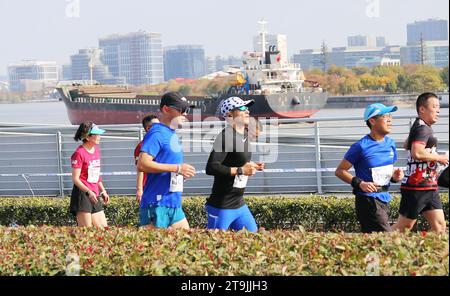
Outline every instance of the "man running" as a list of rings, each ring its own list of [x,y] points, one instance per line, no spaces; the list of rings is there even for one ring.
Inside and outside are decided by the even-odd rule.
[[[247,182],[249,176],[253,176],[257,170],[264,170],[264,163],[255,163],[251,161],[250,141],[246,127],[249,123],[249,111],[248,107],[254,104],[253,100],[245,101],[238,97],[230,97],[222,102],[219,107],[220,113],[227,121],[227,127],[217,136],[206,166],[206,174],[214,176],[214,182],[211,194],[206,203],[206,208],[208,216],[207,229],[220,229],[224,230],[231,229],[237,231],[245,228],[249,231],[256,232],[258,228],[254,219],[248,207],[245,203],[243,197]]]
[[[438,190],[437,173],[438,164],[449,165],[448,155],[441,155],[436,152],[438,141],[434,135],[431,126],[438,121],[440,110],[440,104],[437,95],[432,93],[426,93],[420,94],[416,102],[416,110],[418,115],[410,131],[406,144],[408,155],[407,169],[401,185],[401,194],[402,196],[399,211],[400,215],[397,222],[393,228],[402,232],[406,229],[412,229],[417,220],[419,213],[423,215],[430,225],[432,231],[439,232],[445,232],[446,228],[446,223]]]
[[[392,199],[388,191],[391,182],[399,182],[403,177],[403,173],[401,169],[394,169],[393,165],[397,159],[397,154],[395,142],[390,138],[385,136],[391,132],[392,121],[392,117],[391,113],[397,110],[397,106],[392,106],[388,107],[379,103],[369,105],[365,110],[364,119],[367,125],[370,129],[370,133],[352,145],[345,155],[344,158],[336,170],[335,175],[345,182],[352,185],[355,196],[355,207],[357,218],[361,226],[361,232],[366,233],[386,231],[391,231],[391,227],[388,220],[388,203]],[[357,176],[353,176],[348,172],[353,165]]]
[[[138,162],[138,170],[142,171],[147,173],[147,183],[145,187],[140,206],[140,225],[145,226],[161,228],[181,228],[188,229],[189,225],[182,208],[182,196],[184,179],[192,178],[195,174],[195,168],[189,164],[183,163],[183,153],[181,144],[175,130],[181,126],[190,108],[194,108],[179,92],[170,92],[163,95],[160,104],[161,115],[160,119],[161,123],[155,123],[145,137],[143,143],[140,156]]]
[[[143,189],[146,183],[146,174],[138,170],[137,169],[136,194],[136,198],[139,204],[140,204],[142,197],[143,193]],[[151,114],[146,116],[142,119],[142,125],[146,134],[148,132],[154,123],[159,123],[159,119],[155,115]],[[135,165],[137,165],[143,142],[142,140],[136,147],[134,151],[135,163]]]

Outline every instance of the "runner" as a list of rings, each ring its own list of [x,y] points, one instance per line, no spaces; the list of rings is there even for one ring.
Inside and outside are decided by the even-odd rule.
[[[137,170],[137,174],[136,195],[136,199],[140,205],[140,203],[142,198],[143,190],[144,187],[146,183],[146,174]],[[145,131],[146,134],[154,123],[159,123],[159,119],[155,115],[151,114],[146,116],[145,116],[142,121],[142,125]],[[143,141],[141,141],[136,147],[134,151],[135,163],[135,165],[137,165]]]
[[[439,232],[445,232],[446,228],[446,224],[441,201],[439,196],[437,180],[437,170],[439,164],[448,165],[448,155],[440,155],[436,152],[438,141],[434,135],[431,126],[438,121],[440,110],[440,104],[437,95],[430,93],[424,93],[418,96],[416,103],[416,110],[418,115],[410,131],[406,144],[406,148],[408,151],[408,160],[406,173],[401,185],[401,200],[399,212],[400,214],[397,222],[394,226],[395,230],[403,231],[406,229],[412,229],[417,220],[419,213],[423,215],[430,225],[432,231]]]
[[[403,173],[400,168],[394,169],[393,165],[397,159],[397,154],[395,142],[390,138],[385,136],[391,132],[392,121],[392,117],[391,113],[397,110],[396,106],[387,107],[382,104],[377,103],[368,106],[365,110],[364,119],[367,125],[370,129],[370,133],[352,145],[336,170],[335,175],[345,182],[352,185],[355,196],[355,205],[356,215],[361,227],[361,231],[364,233],[387,231],[392,231],[388,219],[389,204],[391,197],[388,191],[391,182],[399,182],[403,177]],[[353,165],[357,176],[353,176],[348,172]]]
[[[231,229],[237,231],[245,228],[249,231],[256,232],[258,228],[254,219],[248,207],[245,203],[243,197],[248,178],[256,173],[256,171],[264,169],[264,163],[255,163],[251,161],[250,141],[246,129],[249,123],[249,107],[254,104],[254,100],[245,101],[238,97],[232,97],[223,101],[219,107],[220,113],[226,120],[228,126],[217,136],[206,166],[206,174],[214,176],[214,182],[211,194],[206,203],[206,208],[208,215],[208,219],[207,228],[226,230]]]
[[[189,164],[183,163],[183,151],[178,137],[175,131],[186,120],[185,115],[189,112],[189,108],[193,108],[181,94],[176,92],[169,92],[162,96],[160,105],[161,115],[160,119],[162,123],[155,123],[145,137],[142,145],[141,152],[138,162],[138,170],[147,173],[147,181],[142,198],[140,206],[140,225],[144,226],[162,228],[183,228],[188,229],[189,225],[182,208],[182,196],[184,179],[192,178],[195,174],[195,168]]]
[[[100,137],[105,131],[99,128],[93,122],[83,122],[79,127],[74,137],[75,141],[80,141],[84,142],[75,151],[71,157],[73,187],[70,204],[70,212],[76,217],[78,226],[83,227],[89,227],[93,226],[100,227],[107,227],[107,221],[103,209],[103,201],[106,205],[109,201],[109,196],[104,187],[100,173],[101,168],[99,142],[100,144]]]

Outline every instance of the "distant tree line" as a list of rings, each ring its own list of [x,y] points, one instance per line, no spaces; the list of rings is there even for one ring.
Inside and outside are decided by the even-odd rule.
[[[426,91],[447,91],[449,86],[449,67],[441,69],[426,65],[382,66],[377,66],[371,69],[364,67],[357,67],[350,69],[333,65],[325,72],[318,69],[304,72],[307,80],[318,82],[321,86],[332,95],[361,95],[373,94],[416,93]],[[204,79],[199,80],[187,80],[186,82],[173,80],[162,84],[150,86],[144,86],[139,89],[149,94],[159,94],[169,91],[178,91],[186,95],[207,95],[211,96],[226,92],[229,87],[225,78],[212,80]]]
[[[320,70],[313,70],[304,73],[307,79],[319,82],[321,86],[333,95],[365,94],[388,93],[416,93],[426,91],[447,91],[449,86],[448,67],[441,69],[426,65],[383,66],[377,66],[372,69],[365,67],[357,67],[349,69],[332,65],[325,73]]]
[[[427,91],[448,91],[449,85],[449,66],[442,69],[433,67],[429,65],[380,66],[370,69],[366,67],[357,67],[350,69],[333,65],[325,72],[318,69],[307,71],[304,73],[307,80],[318,82],[330,95],[358,95],[406,93],[417,93]],[[133,91],[140,94],[159,95],[169,91],[178,91],[187,96],[215,96],[227,92],[230,86],[227,78],[221,78],[217,79],[201,79],[197,80],[187,79],[178,79],[155,85],[148,85],[132,87]],[[25,93],[0,92],[0,103],[5,102],[21,102],[41,98],[45,95],[43,92]]]

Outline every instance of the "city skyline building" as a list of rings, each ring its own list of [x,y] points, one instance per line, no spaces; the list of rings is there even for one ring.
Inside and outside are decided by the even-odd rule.
[[[362,35],[354,35],[352,36],[348,36],[347,39],[347,46],[350,47],[367,47],[372,48],[379,47],[383,47],[387,46],[386,36],[382,36]]]
[[[205,74],[210,74],[216,72],[222,71],[226,71],[230,66],[235,67],[241,67],[242,65],[242,59],[241,57],[233,56],[231,55],[227,57],[222,57],[224,56],[216,55],[218,56],[211,57],[207,57],[206,60],[206,65],[207,73]]]
[[[429,20],[414,21],[416,22],[407,24],[407,46],[414,46],[420,44],[421,40],[426,41],[443,41],[448,40],[448,21],[440,19],[427,19]]]
[[[25,60],[20,62],[11,64],[8,67],[8,74],[10,91],[15,92],[42,91],[46,86],[56,85],[58,78],[58,69],[56,61]]]
[[[166,81],[177,78],[195,79],[204,76],[206,72],[206,61],[204,48],[200,45],[178,45],[174,46],[169,46],[164,48],[164,77]]]
[[[412,64],[422,64],[430,65],[435,67],[442,68],[449,66],[449,46],[448,41],[423,41],[422,44],[411,46],[407,46],[401,47],[400,51],[401,65]]]
[[[393,65],[400,64],[400,46],[371,47],[357,46],[352,47],[334,47],[327,53],[328,67],[331,65],[335,65],[339,67],[352,68],[362,66],[371,68],[380,65]],[[299,64],[304,70],[323,69],[322,56],[322,51],[319,49],[307,49],[305,50],[300,50],[299,53],[293,55],[293,62]]]
[[[66,79],[64,76],[64,80],[80,80],[88,81],[92,80],[102,84],[120,84],[124,82],[121,79],[113,76],[110,72],[107,65],[103,64],[103,51],[98,48],[89,48],[85,49],[80,49],[77,54],[71,55],[70,60],[71,60],[70,69],[71,74],[70,79]]]
[[[155,84],[162,83],[164,79],[163,52],[162,45],[162,35],[159,33],[148,33],[144,31],[139,31],[126,34],[116,34],[105,37],[99,39],[99,46],[103,51],[103,62],[108,66],[109,70],[114,77],[122,79],[124,83],[134,85]]]

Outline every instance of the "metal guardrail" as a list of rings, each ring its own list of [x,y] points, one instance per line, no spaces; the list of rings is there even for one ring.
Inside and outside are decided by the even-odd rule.
[[[256,143],[253,159],[267,161],[266,170],[249,179],[246,193],[282,193],[305,192],[315,193],[338,192],[349,192],[351,188],[334,176],[334,170],[351,144],[366,134],[368,129],[360,117],[339,117],[341,118],[295,119],[284,119],[277,122],[261,120],[266,125],[260,142]],[[79,144],[72,141],[77,126],[32,125],[17,125],[0,128],[0,196],[36,195],[59,196],[70,194],[72,188],[70,156]],[[108,132],[101,141],[103,179],[108,190],[113,194],[135,194],[135,168],[133,154],[134,148],[142,138],[144,131],[137,125],[104,125]],[[213,178],[206,175],[204,171],[213,138],[223,128],[223,122],[204,122],[190,124],[191,129],[178,131],[183,143],[191,152],[185,152],[185,162],[193,164],[197,171],[197,175],[185,183],[185,194],[210,194]],[[399,154],[398,166],[402,167],[406,165],[406,152],[402,147],[415,117],[411,116],[395,116],[391,136],[396,141]],[[440,122],[432,126],[439,141],[439,150],[448,151],[448,115],[441,115]],[[277,138],[268,137],[269,131],[277,131]],[[391,190],[398,191],[400,185],[394,184]]]

